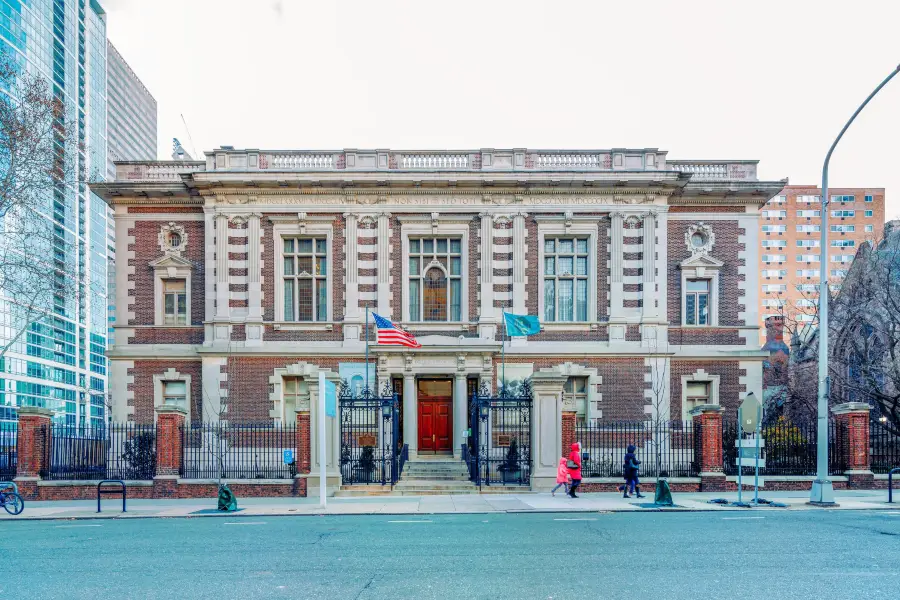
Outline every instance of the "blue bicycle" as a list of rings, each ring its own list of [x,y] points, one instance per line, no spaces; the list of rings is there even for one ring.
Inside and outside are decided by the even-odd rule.
[[[0,503],[7,512],[12,515],[19,515],[24,509],[24,501],[20,495],[12,488],[7,488],[0,491]]]

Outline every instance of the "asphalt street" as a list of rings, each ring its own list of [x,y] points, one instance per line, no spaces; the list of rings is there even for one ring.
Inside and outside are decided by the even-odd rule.
[[[261,517],[1,522],[0,597],[88,599],[225,598],[359,598],[472,599],[657,598],[847,599],[896,597],[900,562],[900,515],[881,511],[782,512],[772,509],[744,513],[544,514]]]

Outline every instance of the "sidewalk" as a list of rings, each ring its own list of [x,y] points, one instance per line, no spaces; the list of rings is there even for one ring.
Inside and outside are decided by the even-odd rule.
[[[558,494],[555,498],[548,493],[383,497],[328,498],[326,510],[320,509],[318,498],[238,498],[239,512],[225,513],[216,511],[216,498],[181,500],[128,500],[126,513],[121,513],[121,500],[116,497],[104,497],[102,514],[96,514],[96,501],[27,502],[23,514],[12,516],[0,510],[0,520],[126,518],[225,517],[292,515],[348,515],[371,514],[404,515],[482,513],[579,512],[711,511],[746,511],[823,510],[806,504],[809,492],[790,492],[766,492],[759,497],[789,505],[786,509],[762,506],[750,509],[710,504],[709,500],[721,497],[735,502],[737,493],[674,493],[676,508],[662,508],[654,505],[652,496],[642,499],[625,499],[614,493],[585,493],[575,500]],[[836,491],[837,510],[900,510],[900,497],[896,498],[894,504],[887,504],[887,490],[869,491]],[[752,492],[744,495],[744,502],[752,500]]]

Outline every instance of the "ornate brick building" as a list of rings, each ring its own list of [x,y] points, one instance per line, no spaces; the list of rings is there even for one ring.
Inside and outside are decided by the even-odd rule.
[[[499,382],[503,311],[540,316],[541,334],[506,342],[506,381],[516,382],[542,371],[563,382],[557,407],[536,408],[552,439],[549,468],[555,469],[561,410],[587,421],[638,420],[656,412],[683,420],[692,406],[706,403],[735,408],[747,391],[763,395],[759,323],[760,208],[786,185],[756,179],[756,161],[673,161],[658,149],[582,151],[497,150],[400,152],[387,150],[279,151],[219,149],[207,154],[206,161],[118,163],[116,180],[92,187],[114,207],[118,256],[115,341],[109,352],[114,420],[152,421],[160,405],[183,404],[191,421],[224,419],[233,422],[316,420],[317,372],[358,385],[367,378],[391,383],[402,398],[402,435],[412,454],[461,451],[468,422],[468,398],[476,385]],[[366,306],[416,335],[423,348],[371,345],[371,371],[364,366]],[[423,436],[420,424],[424,405],[442,410],[443,420]]]

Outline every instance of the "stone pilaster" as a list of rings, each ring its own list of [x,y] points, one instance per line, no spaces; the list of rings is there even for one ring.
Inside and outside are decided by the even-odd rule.
[[[480,267],[479,288],[480,298],[479,321],[479,338],[495,340],[497,319],[495,315],[493,277],[493,217],[488,213],[480,213]]]
[[[417,454],[417,444],[418,440],[417,425],[417,397],[415,381],[415,376],[410,372],[403,374],[403,402],[404,424],[403,438],[409,447],[409,457],[414,458]]]
[[[359,297],[358,239],[359,233],[358,216],[354,213],[344,213],[345,227],[345,315],[344,340],[355,341],[360,339],[360,328],[358,324],[360,320]],[[335,282],[335,285],[340,285],[340,282]]]
[[[562,443],[562,398],[563,388],[567,377],[554,369],[542,369],[532,375],[533,406],[532,411],[532,427],[531,436],[533,469],[531,483],[532,489],[541,489],[547,486],[552,487],[555,483]]]
[[[624,250],[624,214],[617,212],[612,212],[610,218],[610,321],[622,319],[624,310],[623,256]]]
[[[526,263],[525,256],[526,252],[525,227],[525,219],[527,214],[523,212],[519,212],[512,215],[513,227],[513,302],[512,312],[516,314],[526,314],[526,293],[525,289],[526,279]],[[533,244],[538,242],[532,240]]]
[[[455,375],[454,379],[452,436],[453,442],[453,451],[454,457],[461,458],[461,449],[466,440],[462,434],[467,427],[468,420],[467,413],[466,373],[458,371]]]
[[[650,211],[644,216],[643,225],[643,257],[642,266],[643,300],[642,313],[644,319],[653,319],[658,315],[656,283],[656,212]]]
[[[398,313],[393,316],[390,304],[391,293],[390,286],[391,277],[390,260],[391,245],[390,224],[390,213],[382,213],[377,216],[377,300],[378,314],[398,320],[402,319],[402,312],[401,307],[395,307]],[[398,255],[402,254],[398,248]]]

